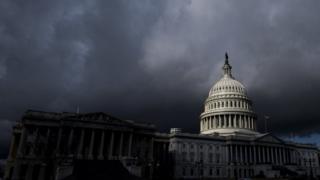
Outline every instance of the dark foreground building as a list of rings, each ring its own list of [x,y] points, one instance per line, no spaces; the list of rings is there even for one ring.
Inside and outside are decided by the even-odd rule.
[[[54,113],[35,111],[27,111],[23,117],[21,122],[14,126],[11,146],[9,156],[7,161],[5,179],[34,179],[45,179],[45,180],[70,178],[70,176],[84,177],[84,170],[95,169],[98,173],[99,168],[108,168],[101,172],[106,176],[111,175],[117,172],[126,177],[140,177],[151,178],[156,175],[161,176],[169,176],[170,169],[168,151],[169,144],[168,135],[163,135],[156,132],[153,125],[136,123],[131,121],[121,120],[103,113],[75,114],[77,113]],[[90,165],[86,169],[84,165]],[[159,173],[163,171],[167,173]]]
[[[12,141],[6,167],[5,180],[44,180],[115,179],[167,179],[171,178],[178,179],[223,179],[257,177],[263,178],[296,177],[319,177],[320,173],[319,162],[319,150],[316,145],[308,144],[302,144],[283,140],[269,133],[261,133],[257,131],[257,117],[253,110],[252,103],[248,97],[244,86],[232,76],[227,54],[223,69],[224,75],[210,90],[209,95],[204,104],[204,111],[200,116],[200,134],[183,133],[179,128],[173,128],[169,134],[158,133],[153,125],[118,119],[104,113],[90,113],[86,114],[68,113],[53,113],[34,111],[27,111],[20,122],[13,129]]]

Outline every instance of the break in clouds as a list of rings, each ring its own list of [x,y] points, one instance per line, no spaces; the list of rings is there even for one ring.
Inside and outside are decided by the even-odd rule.
[[[117,0],[113,1],[93,0],[60,0],[52,1],[34,0],[30,1],[10,0],[1,0],[0,5],[0,102],[1,145],[6,147],[10,136],[10,128],[14,121],[18,121],[26,109],[33,109],[47,111],[76,111],[78,106],[81,112],[102,111],[124,119],[154,123],[162,131],[167,131],[171,127],[181,127],[186,131],[197,132],[199,127],[199,116],[202,110],[204,101],[212,85],[221,77],[224,54],[228,50],[234,77],[245,85],[260,120],[259,128],[263,133],[263,115],[271,116],[267,128],[274,133],[284,136],[295,135],[300,136],[309,135],[320,132],[320,124],[318,120],[318,110],[320,98],[320,40],[319,1],[255,1],[251,0],[241,1],[213,1],[209,0],[179,1],[143,1]]]

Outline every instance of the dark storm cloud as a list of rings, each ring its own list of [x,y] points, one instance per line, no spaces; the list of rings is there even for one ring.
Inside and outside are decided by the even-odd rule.
[[[270,115],[269,127],[273,132],[285,135],[290,133],[303,134],[318,133],[320,125],[317,118],[317,110],[319,100],[320,78],[319,64],[320,50],[320,21],[318,21],[320,3],[316,1],[201,1],[129,1],[77,0],[37,1],[1,0],[0,8],[0,118],[16,122],[26,109],[36,109],[50,111],[75,111],[78,105],[81,112],[102,111],[124,118],[155,123],[162,131],[172,127],[181,127],[189,131],[197,132],[198,126],[198,117],[202,109],[203,103],[212,84],[220,78],[224,52],[229,51],[234,76],[245,84],[261,120],[264,114]]]

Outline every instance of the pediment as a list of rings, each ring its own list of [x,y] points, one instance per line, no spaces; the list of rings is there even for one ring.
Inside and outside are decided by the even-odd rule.
[[[271,134],[266,134],[264,135],[263,135],[259,137],[256,138],[255,141],[262,142],[272,143],[276,143],[280,144],[284,143],[284,141],[277,137]]]
[[[90,113],[80,114],[72,117],[80,120],[89,121],[98,121],[103,122],[116,124],[129,125],[130,123],[124,120],[122,120],[113,116],[107,114],[102,112],[99,112],[95,113]]]

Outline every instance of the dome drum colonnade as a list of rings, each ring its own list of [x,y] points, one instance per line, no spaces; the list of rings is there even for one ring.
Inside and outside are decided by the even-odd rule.
[[[253,133],[257,130],[256,125],[256,115],[252,109],[252,103],[248,97],[245,89],[243,85],[238,81],[234,79],[231,73],[232,68],[229,64],[228,60],[228,56],[226,53],[225,63],[223,67],[224,74],[222,78],[211,88],[208,98],[205,102],[205,106],[204,111],[200,116],[200,130],[201,134],[206,134],[219,133],[222,135],[226,132],[226,128],[228,133],[240,132],[249,133]]]

